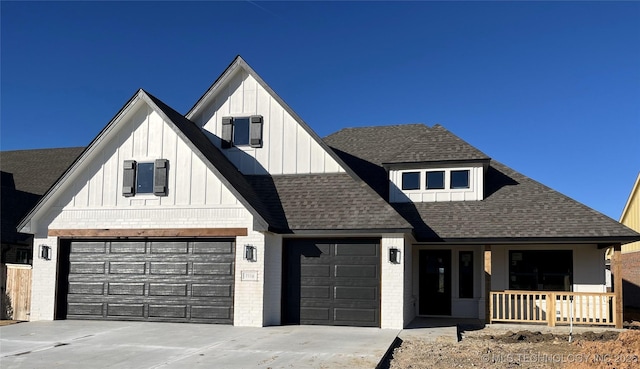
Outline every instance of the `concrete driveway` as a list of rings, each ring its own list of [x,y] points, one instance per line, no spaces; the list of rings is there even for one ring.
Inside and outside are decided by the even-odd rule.
[[[85,321],[62,320],[54,321],[21,323],[0,327],[0,365],[3,369],[18,368],[240,368],[376,368],[400,331],[373,328],[306,326],[283,326],[259,328],[236,327],[221,325],[109,321]]]

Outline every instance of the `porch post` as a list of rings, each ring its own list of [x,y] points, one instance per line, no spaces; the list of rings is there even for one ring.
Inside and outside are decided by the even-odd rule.
[[[491,321],[491,293],[490,295],[491,289],[491,245],[485,245],[484,248],[484,284],[485,306],[485,324],[489,324]]]
[[[615,304],[614,302],[615,309],[614,314],[615,327],[619,329],[623,328],[623,290],[621,258],[621,244],[617,244],[613,246],[614,250],[611,261],[612,272],[614,279],[613,283],[614,295]]]

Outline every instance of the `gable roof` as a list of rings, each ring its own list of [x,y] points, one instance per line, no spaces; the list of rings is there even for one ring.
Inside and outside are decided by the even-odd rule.
[[[626,242],[640,239],[640,235],[610,218],[515,171],[497,162],[491,162],[485,176],[485,199],[480,201],[396,203],[391,204],[413,226],[416,239],[423,242],[508,242],[512,241],[525,242],[575,242],[579,241]],[[419,150],[422,144],[416,144],[416,140],[430,142],[435,146],[444,145],[445,154],[435,158],[456,158],[450,160],[485,160],[487,156],[476,150],[467,149],[468,143],[458,139],[450,132],[440,127],[421,129],[415,125],[400,126],[352,128],[340,131],[324,139],[349,161],[354,163],[354,169],[366,181],[373,184],[380,193],[385,185],[388,193],[388,175],[382,165],[398,158],[412,158],[423,161],[423,153],[409,154],[405,151],[397,153],[398,142],[385,140],[383,135],[392,131],[396,137],[407,137],[413,150]],[[456,144],[462,153],[447,152],[446,145]],[[414,136],[422,130],[423,135]],[[427,135],[435,136],[426,140]]]
[[[21,229],[29,230],[27,226],[30,220],[47,202],[61,186],[81,165],[96,148],[114,129],[122,120],[123,115],[135,105],[144,102],[158,113],[192,149],[215,174],[253,215],[256,228],[266,230],[273,226],[267,221],[271,218],[267,209],[256,195],[252,188],[238,171],[218,149],[214,146],[197,126],[155,97],[140,89],[124,106],[58,180],[47,192],[37,204],[17,226]]]
[[[634,184],[620,217],[620,222],[624,222],[626,217],[631,211],[634,200],[638,201],[637,197],[640,196],[640,172],[639,172],[634,183]],[[636,219],[637,217],[640,222],[640,215],[636,215]],[[637,210],[637,205],[636,208]]]
[[[0,180],[1,189],[0,200],[1,227],[0,232],[2,243],[15,244],[27,243],[31,235],[19,233],[16,228],[19,222],[39,200],[42,196],[60,176],[64,171],[80,154],[85,148],[78,147],[74,148],[62,148],[4,151],[0,153],[0,169],[2,176]]]

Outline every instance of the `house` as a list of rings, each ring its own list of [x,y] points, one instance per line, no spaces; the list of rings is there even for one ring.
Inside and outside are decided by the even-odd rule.
[[[292,324],[345,325],[402,328],[417,316],[438,316],[500,320],[508,319],[552,320],[557,302],[559,324],[565,322],[563,302],[574,296],[588,296],[604,303],[584,318],[609,325],[616,321],[619,294],[605,294],[604,265],[605,248],[615,244],[618,256],[621,244],[640,240],[639,234],[613,220],[497,162],[442,127],[418,124],[344,129],[322,139],[238,56],[184,116],[141,89],[130,99],[22,221],[18,231],[35,235],[31,319],[119,319],[219,323],[249,326]]]
[[[636,316],[640,315],[640,242],[634,242],[622,246],[621,252],[622,254],[622,276],[624,304],[625,308],[634,309]],[[620,218],[621,223],[636,231],[640,231],[640,173],[639,173],[634,184]]]
[[[7,264],[15,264],[30,265],[32,261],[32,234],[19,233],[16,229],[19,222],[83,150],[82,148],[62,148],[60,149],[48,149],[4,151],[0,154],[0,185],[1,189],[0,200],[1,227],[0,232],[1,251],[0,256],[0,285],[2,306],[0,307],[3,317],[7,311],[13,311],[11,303],[6,297],[6,278]]]

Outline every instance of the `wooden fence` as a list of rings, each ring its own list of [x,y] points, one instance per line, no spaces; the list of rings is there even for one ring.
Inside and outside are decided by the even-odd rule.
[[[7,307],[9,315],[13,320],[29,320],[30,312],[31,288],[31,282],[32,268],[30,265],[18,264],[6,264],[6,294],[8,298],[8,305]]]
[[[594,293],[547,291],[522,291],[509,290],[505,291],[491,291],[490,296],[490,322],[538,323],[547,323],[550,327],[559,324],[570,324],[572,320],[574,324],[616,326],[616,302],[614,293]]]

